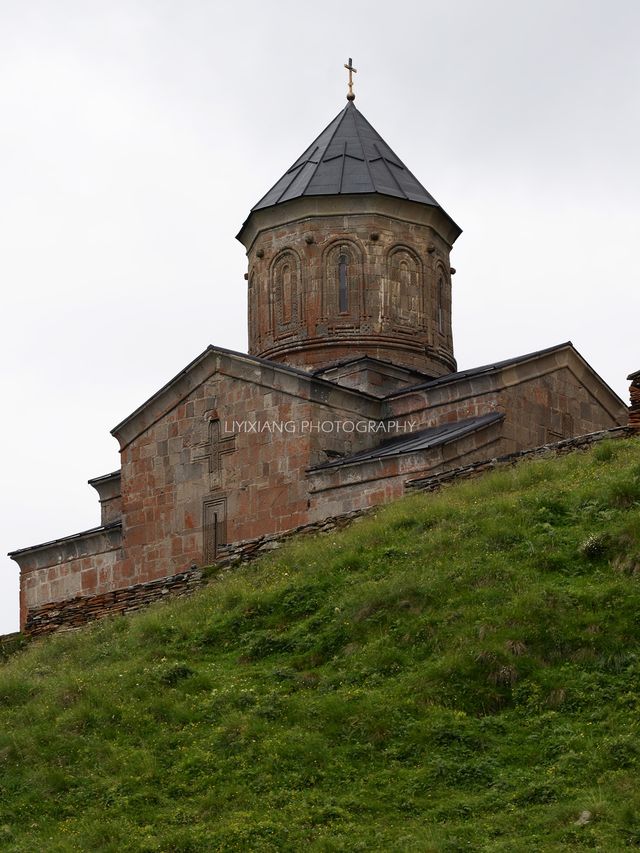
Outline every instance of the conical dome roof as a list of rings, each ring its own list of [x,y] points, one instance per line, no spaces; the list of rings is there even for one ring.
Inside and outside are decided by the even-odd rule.
[[[408,169],[351,101],[350,101],[260,201],[252,208],[252,212],[277,205],[300,197],[373,193],[401,198],[435,207],[440,207],[433,197]]]

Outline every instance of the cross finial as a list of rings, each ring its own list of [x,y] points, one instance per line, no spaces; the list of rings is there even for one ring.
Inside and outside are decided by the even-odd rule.
[[[347,69],[349,73],[349,77],[348,84],[349,90],[347,96],[348,101],[355,101],[355,95],[353,92],[353,73],[357,73],[357,69],[353,66],[353,62],[352,58],[349,58],[348,63],[343,66]]]

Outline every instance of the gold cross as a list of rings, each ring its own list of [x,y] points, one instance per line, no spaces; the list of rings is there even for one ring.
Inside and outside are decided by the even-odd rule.
[[[352,74],[357,72],[357,68],[356,70],[352,63],[352,58],[349,58],[348,63],[343,66],[347,69],[349,73],[349,78],[348,83],[349,91],[347,95],[347,101],[355,101],[355,95],[353,92],[353,79]]]

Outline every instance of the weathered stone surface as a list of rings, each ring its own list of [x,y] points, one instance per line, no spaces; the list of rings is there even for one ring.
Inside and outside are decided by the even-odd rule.
[[[631,381],[630,390],[630,400],[629,425],[636,430],[640,430],[640,370],[639,372],[632,374],[628,377]]]
[[[34,637],[60,630],[74,629],[101,618],[137,611],[168,596],[174,597],[189,594],[210,580],[199,567],[192,566],[187,571],[96,595],[77,596],[66,600],[50,602],[30,609],[21,635],[17,634],[0,637],[0,655],[5,644],[8,649],[22,636]],[[343,517],[326,519],[323,523],[307,524],[279,535],[266,535],[222,548],[215,565],[214,578],[229,568],[249,561],[278,548],[293,536],[326,533],[341,529],[365,513],[349,513]]]
[[[59,601],[79,595],[95,593],[113,589],[117,582],[115,570],[121,560],[122,528],[120,522],[108,525],[48,543],[12,553],[12,557],[20,565],[20,623],[23,627],[29,611],[51,601]]]

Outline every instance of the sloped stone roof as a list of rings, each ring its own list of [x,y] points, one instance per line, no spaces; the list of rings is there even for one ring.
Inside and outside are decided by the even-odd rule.
[[[452,442],[504,419],[504,414],[500,412],[495,412],[455,422],[448,422],[383,442],[378,446],[313,467],[310,471],[317,471],[346,466],[429,449]]]

